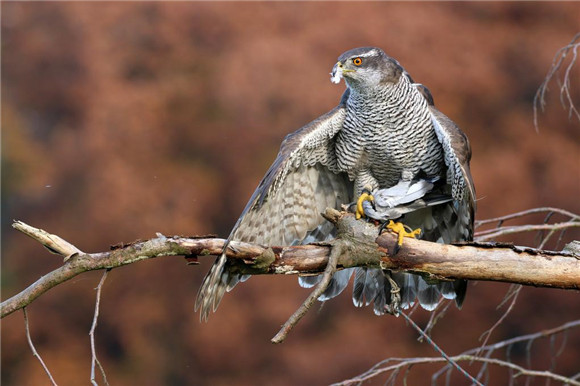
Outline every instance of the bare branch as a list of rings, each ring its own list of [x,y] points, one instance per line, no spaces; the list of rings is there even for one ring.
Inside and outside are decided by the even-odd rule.
[[[466,361],[473,362],[486,363],[508,368],[516,371],[514,377],[527,376],[543,378],[554,380],[562,383],[576,386],[580,386],[580,382],[572,378],[553,373],[549,371],[540,371],[528,369],[510,362],[494,358],[484,358],[471,355],[456,355],[448,359],[458,362]],[[382,362],[381,365],[391,362],[399,362],[392,365],[384,367],[376,367],[356,377],[332,385],[334,386],[342,386],[360,384],[383,373],[414,365],[439,363],[448,361],[442,357],[418,357],[416,358],[390,358]]]
[[[476,221],[475,226],[476,229],[496,222],[496,227],[490,229],[477,231],[474,236],[476,241],[482,241],[494,239],[498,237],[516,233],[533,232],[537,232],[537,249],[543,249],[549,240],[557,233],[559,233],[559,237],[556,243],[556,249],[560,244],[567,229],[580,227],[580,216],[571,212],[557,208],[545,207],[540,208],[535,208],[491,219]],[[503,224],[509,221],[524,217],[542,213],[546,213],[545,217],[541,224],[536,225],[508,226]],[[554,224],[549,223],[555,215],[563,216],[567,220]]]
[[[46,365],[40,355],[35,348],[30,333],[26,307],[22,307],[24,319],[26,336],[29,346],[33,354],[38,360],[42,366],[44,370],[48,376],[52,385],[57,386],[57,385],[51,373]]]
[[[481,347],[472,349],[464,352],[463,354],[473,354],[479,350],[488,351],[495,351],[506,347],[511,346],[516,343],[519,343],[537,339],[549,337],[559,333],[564,332],[571,329],[580,327],[580,318],[579,320],[571,321],[557,327],[551,329],[539,331],[539,332],[523,335],[498,342]]]
[[[328,286],[332,277],[336,270],[338,259],[342,252],[343,247],[341,243],[335,243],[332,248],[328,264],[326,268],[322,279],[304,302],[285,323],[276,335],[271,340],[272,343],[281,343],[284,341],[291,330],[308,311],[318,298]]]
[[[105,270],[101,279],[96,289],[97,291],[96,298],[94,315],[92,325],[89,333],[91,349],[91,375],[90,380],[92,385],[97,386],[95,370],[95,365],[99,368],[105,384],[109,386],[104,369],[101,364],[97,357],[96,353],[95,340],[95,332],[98,318],[99,314],[99,310],[101,294],[102,287],[107,277],[109,270]]]
[[[514,213],[499,217],[481,220],[475,221],[475,229],[483,225],[491,223],[502,223],[505,221],[511,220],[534,214],[547,212],[550,213],[557,213],[567,217],[572,220],[580,220],[580,215],[558,208],[550,207],[541,207],[537,208],[534,208]]]
[[[377,227],[370,223],[356,220],[351,214],[344,213],[338,218],[339,237],[353,243],[353,247],[343,252],[338,260],[338,269],[360,266],[409,271],[442,280],[449,279],[488,280],[569,289],[580,289],[580,264],[577,256],[571,252],[553,252],[502,244],[466,243],[459,245],[447,245],[412,239],[406,240],[400,251],[394,257],[390,254],[396,242],[396,236],[388,231],[377,237]],[[49,289],[86,271],[115,268],[146,259],[167,256],[185,256],[194,263],[199,256],[218,255],[223,251],[224,239],[202,238],[166,237],[159,234],[159,237],[122,246],[111,251],[89,254],[78,252],[67,260],[64,265],[45,275],[18,294],[0,304],[0,316],[4,317],[29,304]],[[232,242],[226,256],[234,262],[234,266],[241,274],[321,274],[326,268],[331,248],[327,245],[310,245],[287,247],[266,247],[248,243]],[[363,234],[374,234],[372,241],[361,240]],[[40,239],[42,237],[33,232],[29,236]]]
[[[455,368],[467,378],[475,384],[481,386],[483,385],[472,376],[468,372],[458,365],[456,361],[451,358],[417,325],[415,324],[413,320],[404,313],[402,313],[403,316],[410,325],[430,344],[449,364]]]
[[[507,309],[501,316],[493,326],[480,335],[480,342],[483,338],[483,342],[479,349],[475,355],[480,356],[484,350],[487,345],[492,333],[507,317],[512,310],[516,303],[518,295],[523,287],[519,285],[512,284],[509,289],[501,303],[496,307],[499,309],[510,299],[512,299]],[[477,376],[479,380],[483,375],[487,373],[487,363],[484,363]],[[493,351],[488,351],[486,357],[490,357]]]
[[[441,298],[434,311],[430,313],[430,318],[423,332],[428,336],[430,336],[432,330],[435,326],[438,321],[444,317],[446,313],[450,306],[453,302],[448,300],[444,298]],[[422,341],[422,336],[417,340]],[[442,304],[445,304],[442,309],[441,306]]]
[[[475,355],[479,357],[482,352],[486,352],[485,358],[490,358],[496,351],[504,348],[508,349],[506,354],[508,363],[511,359],[509,353],[510,348],[517,343],[528,342],[543,338],[549,338],[560,333],[566,333],[571,329],[580,327],[580,320],[574,320],[554,328],[520,336],[509,339],[484,346],[474,348],[463,352],[459,355]],[[452,368],[449,364],[433,375],[433,379],[436,379],[444,372]]]
[[[546,103],[545,98],[548,91],[548,85],[561,68],[567,56],[571,53],[572,57],[565,70],[563,82],[559,80],[560,88],[560,96],[561,102],[564,108],[568,108],[570,119],[574,114],[580,121],[580,113],[576,108],[570,93],[570,77],[571,71],[577,60],[577,51],[580,46],[580,42],[576,42],[580,39],[580,32],[573,37],[569,44],[558,50],[553,60],[552,65],[545,78],[535,94],[533,105],[534,121],[534,126],[538,131],[538,108],[543,111]]]
[[[15,221],[12,226],[23,233],[39,242],[52,253],[62,255],[65,262],[71,257],[78,254],[84,254],[78,248],[56,235],[47,232],[41,229],[32,227],[20,221]]]
[[[475,233],[474,237],[479,241],[483,241],[492,240],[502,236],[518,233],[540,231],[548,230],[549,231],[557,231],[572,228],[580,228],[580,221],[570,221],[568,222],[553,224],[527,225],[504,227],[477,232]]]
[[[498,309],[502,307],[507,301],[507,300],[511,299],[510,304],[507,309],[493,326],[489,329],[482,333],[479,339],[481,341],[483,338],[483,342],[479,352],[486,346],[489,339],[492,333],[505,319],[511,311],[516,303],[517,299],[522,287],[521,285],[511,285],[507,293],[501,303],[497,307]]]

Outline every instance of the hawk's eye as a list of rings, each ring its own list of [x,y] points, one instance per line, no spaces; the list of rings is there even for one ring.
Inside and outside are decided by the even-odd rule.
[[[357,65],[355,66],[360,66],[362,63],[362,58],[358,57],[357,57],[353,59],[353,64]]]

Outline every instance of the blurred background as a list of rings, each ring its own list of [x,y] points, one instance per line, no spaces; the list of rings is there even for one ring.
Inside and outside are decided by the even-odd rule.
[[[12,218],[57,234],[88,252],[106,251],[112,244],[154,237],[157,231],[167,235],[228,234],[251,193],[275,157],[283,137],[337,105],[345,84],[331,85],[328,74],[340,53],[358,46],[377,45],[401,62],[414,79],[430,88],[437,106],[468,134],[473,148],[472,172],[478,195],[478,220],[540,206],[553,206],[580,213],[580,124],[560,104],[558,83],[552,82],[545,111],[539,115],[539,132],[533,128],[533,96],[550,68],[555,53],[579,31],[580,3],[202,3],[2,3],[2,299],[7,299],[63,262],[11,227]],[[96,337],[98,356],[112,385],[256,385],[323,385],[355,376],[384,358],[436,355],[401,318],[375,316],[371,309],[355,309],[348,293],[310,311],[282,345],[272,346],[270,339],[310,292],[297,286],[296,277],[254,277],[225,297],[217,313],[202,325],[193,310],[196,292],[213,259],[202,259],[201,266],[187,266],[181,257],[150,260],[112,271],[104,285]],[[53,289],[28,307],[31,333],[37,348],[60,385],[89,384],[90,364],[89,330],[92,322],[96,287],[102,274],[92,271]],[[508,289],[507,283],[471,283],[462,311],[452,308],[433,330],[434,339],[451,355],[479,345],[479,336],[505,312],[496,308]],[[492,342],[553,327],[580,317],[580,297],[576,291],[524,288],[510,316],[493,332]],[[2,385],[48,385],[48,379],[27,345],[21,311],[2,319]],[[580,371],[580,333],[571,331],[555,371],[570,375]],[[532,363],[538,369],[549,369],[549,343],[538,340],[532,348]],[[411,384],[425,384],[436,367],[415,366],[409,374]],[[572,99],[580,103],[578,63],[572,73]],[[491,384],[503,384],[509,375],[502,369],[491,372]],[[515,347],[511,359],[525,365],[525,347]],[[534,246],[533,235],[501,239]],[[413,318],[424,327],[430,314],[419,310]],[[578,232],[567,232],[563,241],[580,238]],[[457,375],[453,384],[469,384]],[[385,376],[370,384],[383,384]]]

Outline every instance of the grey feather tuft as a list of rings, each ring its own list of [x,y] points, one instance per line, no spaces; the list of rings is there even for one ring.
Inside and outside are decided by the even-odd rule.
[[[345,289],[348,284],[353,273],[354,269],[345,269],[335,273],[332,277],[330,282],[325,291],[319,296],[318,301],[325,301],[335,297],[341,293]]]
[[[410,308],[414,305],[417,294],[417,279],[419,278],[415,275],[407,273],[392,273],[392,277],[399,287],[401,292],[401,308],[406,309]]]
[[[301,287],[306,288],[311,288],[318,284],[321,281],[322,277],[321,275],[317,275],[315,276],[301,276],[298,278],[299,284]]]
[[[427,284],[423,278],[419,277],[418,280],[417,293],[417,297],[421,307],[429,311],[433,311],[436,307],[439,301],[440,292],[437,285],[433,285]]]

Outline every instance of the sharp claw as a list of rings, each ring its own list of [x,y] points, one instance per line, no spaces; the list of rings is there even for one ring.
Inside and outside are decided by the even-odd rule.
[[[388,223],[386,222],[382,222],[379,227],[379,235],[386,231]]]
[[[400,250],[400,246],[399,243],[395,243],[393,250],[393,256],[397,255]]]

